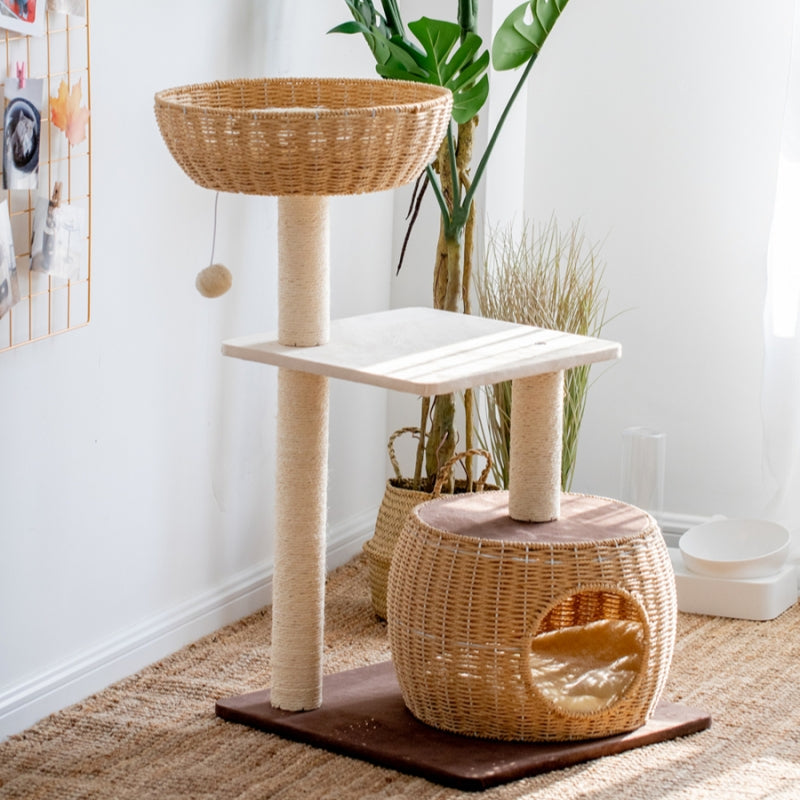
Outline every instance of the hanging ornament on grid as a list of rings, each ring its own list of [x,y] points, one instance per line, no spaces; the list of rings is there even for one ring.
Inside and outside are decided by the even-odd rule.
[[[232,282],[232,273],[223,264],[214,264],[214,255],[216,238],[219,192],[216,193],[214,212],[214,221],[210,265],[199,272],[196,278],[195,285],[201,295],[208,298],[215,298],[221,296],[231,288]]]

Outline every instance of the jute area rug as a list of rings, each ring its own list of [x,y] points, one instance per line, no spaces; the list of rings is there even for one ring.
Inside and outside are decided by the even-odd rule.
[[[698,734],[511,783],[478,794],[462,792],[216,719],[214,700],[267,687],[270,682],[270,608],[264,610],[199,641],[156,664],[0,744],[0,798],[138,798],[330,798],[413,798],[417,799],[462,797],[611,800],[654,798],[788,798],[800,799],[800,609],[797,605],[774,621],[757,623],[681,614],[675,658],[665,699],[701,708],[713,716],[712,728]],[[386,628],[372,615],[363,560],[359,558],[331,574],[326,587],[326,671],[335,672],[388,659]]]

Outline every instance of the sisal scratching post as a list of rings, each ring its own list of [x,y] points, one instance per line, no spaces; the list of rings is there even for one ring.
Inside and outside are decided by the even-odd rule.
[[[328,440],[328,381],[326,377],[281,368],[278,374],[278,414],[275,572],[273,582],[273,675],[270,702],[274,707],[290,711],[310,710],[322,705],[322,688]],[[328,197],[280,197],[279,206],[279,343],[290,346],[314,346],[326,343],[329,335]]]
[[[273,582],[273,625],[272,630],[273,668],[271,702],[275,707],[290,711],[309,710],[321,705],[324,610],[326,504],[328,427],[328,378],[281,368],[278,374],[278,415],[275,572]]]
[[[313,346],[327,343],[329,336],[329,206],[327,197],[287,196],[278,199],[279,218],[278,224],[279,284],[278,291],[279,343],[289,346]]]
[[[509,514],[513,520],[525,522],[545,522],[558,519],[560,512],[563,399],[563,370],[514,380],[512,386],[511,432],[511,460],[509,482]]]

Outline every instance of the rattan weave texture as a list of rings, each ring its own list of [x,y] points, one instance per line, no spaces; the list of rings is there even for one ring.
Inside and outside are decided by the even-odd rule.
[[[392,654],[405,703],[417,718],[437,728],[476,737],[533,741],[597,738],[635,729],[648,721],[665,685],[673,651],[676,621],[674,580],[666,548],[655,520],[641,511],[642,530],[616,538],[606,535],[591,541],[509,541],[460,534],[426,525],[419,516],[434,503],[459,503],[459,498],[443,497],[414,508],[397,543],[389,577],[387,610]],[[531,652],[534,638],[545,632],[586,625],[599,620],[629,620],[640,623],[643,640],[641,667],[624,692],[608,706],[589,712],[570,711],[548,699],[531,679]],[[586,498],[591,503],[596,500],[600,520],[604,498]],[[491,501],[506,492],[491,493]]]
[[[387,190],[415,180],[435,157],[450,119],[452,96],[448,89],[413,82],[364,79],[268,78],[212,82],[167,89],[155,94],[155,112],[160,131],[173,157],[190,178],[205,188],[229,192],[263,195],[345,195]]]
[[[373,608],[377,616],[384,620],[387,616],[386,599],[387,595],[388,579],[392,556],[397,541],[409,515],[413,508],[421,503],[431,499],[431,493],[412,489],[410,481],[392,479],[387,481],[383,498],[379,509],[373,536],[362,547],[367,560],[369,585]]]
[[[497,490],[497,486],[486,483],[492,464],[490,452],[480,449],[475,449],[457,454],[443,465],[433,486],[427,481],[424,490],[414,488],[414,480],[402,477],[394,447],[395,440],[404,433],[419,433],[419,429],[410,427],[397,430],[390,436],[388,444],[389,457],[395,472],[395,478],[388,480],[376,520],[374,534],[363,546],[368,566],[368,576],[373,607],[376,615],[382,619],[387,617],[387,592],[389,571],[396,543],[413,508],[422,503],[439,496],[442,484],[450,478],[452,470],[456,463],[467,456],[481,455],[485,460],[485,465],[477,480],[472,485],[472,491]],[[467,493],[471,488],[465,479],[453,481],[452,492],[458,494]]]

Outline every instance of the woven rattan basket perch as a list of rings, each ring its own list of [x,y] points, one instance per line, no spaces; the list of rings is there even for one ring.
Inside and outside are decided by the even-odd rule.
[[[405,703],[417,718],[436,728],[470,736],[523,741],[588,739],[612,735],[639,728],[651,716],[666,680],[674,644],[676,613],[674,584],[669,557],[655,520],[643,511],[613,500],[579,495],[563,495],[561,519],[550,523],[516,523],[507,516],[507,492],[491,492],[463,497],[440,497],[415,508],[398,541],[389,576],[388,619],[392,654]],[[616,678],[595,669],[598,661],[621,668]],[[614,692],[602,693],[603,686],[623,675]]]
[[[191,179],[207,189],[262,195],[346,195],[387,190],[414,180],[434,158],[451,116],[452,96],[448,89],[418,83],[372,79],[273,78],[214,82],[162,90],[155,95],[155,113],[161,133],[173,157]]]

